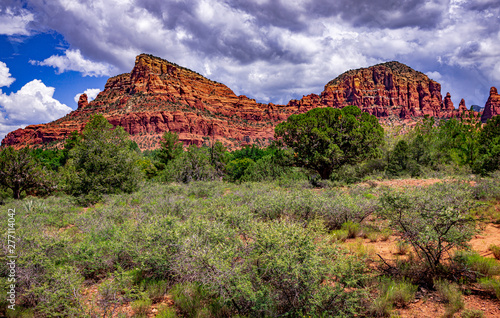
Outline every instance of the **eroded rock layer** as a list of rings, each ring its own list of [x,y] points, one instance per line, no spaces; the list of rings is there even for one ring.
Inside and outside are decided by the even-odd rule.
[[[275,126],[292,114],[301,113],[317,107],[340,107],[355,105],[381,119],[394,118],[407,120],[416,117],[427,115],[444,118],[459,116],[465,107],[465,101],[459,110],[454,108],[449,92],[443,101],[440,84],[430,79],[425,75],[397,62],[390,62],[362,69],[348,71],[328,83],[321,95],[313,94],[291,101],[287,105],[263,104],[242,95],[238,96],[225,85],[210,80],[192,71],[151,55],[142,54],[138,56],[132,72],[113,77],[108,80],[103,91],[90,103],[84,93],[80,97],[77,110],[51,123],[31,126],[11,132],[2,141],[2,145],[12,145],[18,148],[30,145],[61,142],[73,131],[81,131],[92,114],[101,113],[115,126],[122,126],[143,149],[158,148],[161,135],[166,131],[178,132],[183,143],[200,145],[216,138],[232,148],[247,143],[267,143],[273,136]]]

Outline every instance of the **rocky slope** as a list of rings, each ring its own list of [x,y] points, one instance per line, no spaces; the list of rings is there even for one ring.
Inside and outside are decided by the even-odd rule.
[[[214,138],[231,147],[237,147],[247,143],[266,143],[273,137],[274,126],[292,114],[305,112],[316,107],[343,107],[347,105],[355,105],[383,120],[404,119],[426,115],[449,118],[458,115],[466,108],[463,99],[459,109],[454,109],[449,92],[443,100],[440,84],[430,79],[425,75],[397,62],[390,62],[362,69],[348,71],[328,83],[321,95],[311,94],[299,100],[292,100],[287,105],[261,104],[242,95],[238,96],[225,85],[210,80],[192,71],[151,55],[142,54],[138,56],[132,72],[113,77],[108,80],[103,91],[90,103],[84,93],[80,98],[77,109],[64,117],[48,124],[34,125],[8,133],[1,145],[12,145],[17,148],[29,145],[61,142],[74,130],[81,131],[92,114],[101,113],[114,125],[122,126],[143,149],[156,148],[164,131],[176,131],[184,143],[201,145]]]

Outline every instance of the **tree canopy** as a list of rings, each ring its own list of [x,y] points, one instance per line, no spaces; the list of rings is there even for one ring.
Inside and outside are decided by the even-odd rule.
[[[324,179],[328,178],[332,172],[346,164],[353,164],[363,160],[379,156],[380,152],[379,146],[383,143],[383,130],[376,117],[361,111],[357,106],[347,106],[342,109],[328,108],[316,108],[302,114],[292,115],[284,122],[279,124],[275,129],[275,137],[280,139],[286,147],[293,149],[296,164],[316,172]]]
[[[76,141],[69,153],[67,182],[69,192],[76,196],[80,196],[85,204],[98,201],[102,194],[107,194],[134,191],[137,187],[140,177],[139,167],[136,163],[138,158],[136,152],[130,149],[128,134],[122,127],[113,127],[104,116],[99,114],[92,117],[83,130],[81,141]]]

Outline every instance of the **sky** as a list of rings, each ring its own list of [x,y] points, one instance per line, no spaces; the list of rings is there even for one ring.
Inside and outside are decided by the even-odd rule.
[[[476,105],[484,106],[491,86],[500,87],[500,0],[399,0],[84,0],[0,0],[0,140],[9,132],[26,125],[50,122],[76,109],[79,94],[86,92],[91,100],[102,90],[109,77],[131,71],[137,55],[141,53],[152,54],[195,71],[211,79],[225,84],[238,95],[243,94],[260,102],[283,104],[311,93],[319,94],[327,82],[348,70],[396,60],[422,72],[442,84],[442,95],[450,92],[456,108],[463,97],[467,106]]]

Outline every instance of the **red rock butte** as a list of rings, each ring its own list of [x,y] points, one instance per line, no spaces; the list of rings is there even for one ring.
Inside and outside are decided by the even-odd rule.
[[[305,96],[299,100],[291,100],[287,105],[263,104],[242,95],[238,96],[224,84],[212,81],[190,70],[154,56],[143,54],[136,57],[135,65],[131,72],[109,78],[104,90],[90,103],[85,94],[81,95],[76,110],[57,120],[46,124],[34,125],[8,133],[1,145],[11,145],[16,148],[44,144],[58,146],[73,131],[81,131],[93,114],[102,113],[113,126],[122,126],[138,144],[141,149],[156,149],[164,132],[171,131],[178,133],[183,144],[208,144],[212,138],[230,147],[237,147],[247,143],[267,144],[273,137],[275,126],[293,114],[303,113],[316,107],[333,107],[340,108],[350,105],[355,105],[376,116],[383,122],[390,120],[408,120],[426,115],[442,118],[458,117],[466,110],[465,101],[461,101],[459,109],[455,109],[448,92],[443,100],[441,93],[441,85],[424,74],[398,62],[389,62],[366,68],[348,71],[328,83],[320,95],[313,94]],[[500,111],[500,97],[494,89],[486,106],[484,117],[497,115]]]

